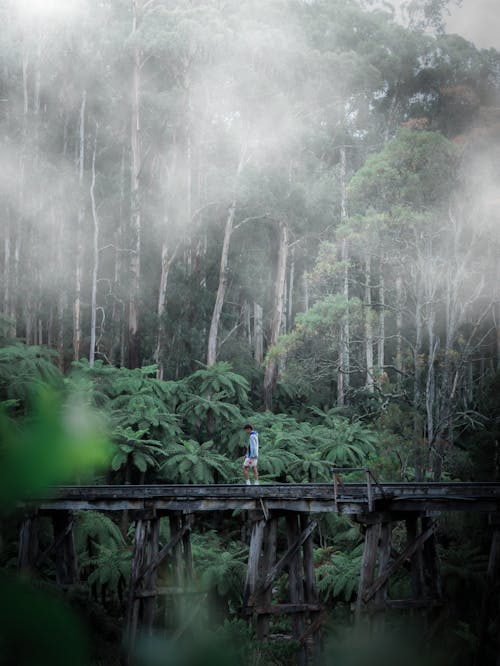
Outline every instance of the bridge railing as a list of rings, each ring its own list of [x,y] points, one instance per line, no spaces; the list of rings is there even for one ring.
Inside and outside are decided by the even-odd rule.
[[[338,502],[339,488],[345,487],[340,476],[343,473],[347,473],[359,471],[365,473],[366,480],[368,507],[370,512],[374,510],[374,485],[380,490],[382,497],[385,497],[385,493],[383,488],[374,474],[369,468],[363,467],[331,467],[334,487],[334,497],[336,508]]]

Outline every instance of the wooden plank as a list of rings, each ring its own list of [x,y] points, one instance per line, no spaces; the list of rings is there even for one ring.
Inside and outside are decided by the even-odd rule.
[[[76,550],[74,542],[73,527],[73,518],[70,512],[61,512],[53,514],[54,539],[56,543],[54,550],[55,555],[56,577],[57,585],[64,586],[70,585],[76,582],[78,578],[78,570]]]
[[[124,640],[125,652],[123,662],[128,666],[132,664],[132,656],[136,638],[138,626],[140,599],[136,596],[139,576],[143,561],[144,555],[144,546],[146,534],[146,528],[145,521],[139,520],[136,525],[134,544],[127,601],[126,621],[124,627]]]
[[[320,603],[315,604],[307,603],[296,604],[290,603],[285,603],[281,604],[258,605],[247,611],[259,615],[283,615],[310,612],[320,612],[323,608]]]
[[[38,533],[38,517],[35,515],[29,515],[22,520],[19,532],[18,565],[18,573],[28,573],[36,569],[39,559],[38,552],[39,548]]]
[[[434,529],[431,535],[424,543],[423,550],[424,577],[430,596],[434,598],[441,598],[443,594],[442,591],[442,585],[436,539]],[[423,532],[433,525],[432,519],[427,516],[423,516],[421,520],[422,525]]]
[[[286,552],[274,566],[266,577],[262,584],[248,600],[248,605],[254,605],[256,600],[256,596],[260,594],[272,584],[275,579],[290,562],[294,555],[317,526],[316,521],[311,521],[307,528],[300,535],[296,542],[289,546]]]
[[[153,562],[158,554],[160,519],[156,517],[154,520],[148,521],[145,548],[145,561],[149,563]],[[156,614],[156,597],[152,596],[145,599],[142,604],[142,627],[144,632],[148,635],[152,635],[154,622]],[[144,586],[154,590],[156,583],[156,576],[157,570],[156,566],[148,566],[146,574],[143,579]],[[136,598],[140,597],[136,591]]]
[[[417,541],[418,527],[419,516],[412,516],[406,519],[407,540],[409,545],[416,544],[410,555],[410,572],[412,595],[414,599],[418,599],[422,598],[424,594],[423,563],[423,553],[422,551],[423,541]],[[428,537],[432,536],[433,528]]]
[[[412,543],[408,545],[398,559],[388,566],[380,576],[370,585],[366,588],[363,594],[363,600],[365,603],[370,600],[377,591],[402,565],[432,534],[434,527],[432,524],[425,532],[420,533]]]
[[[366,591],[369,590],[373,582],[376,562],[378,541],[380,530],[380,524],[368,525],[366,529],[362,564],[361,568],[360,577],[356,607],[356,621],[360,621],[362,606],[362,602],[366,602]]]
[[[138,575],[138,581],[150,574],[152,570],[156,569],[161,563],[175,548],[183,538],[186,533],[191,529],[192,521],[192,517],[189,518],[180,529],[174,528],[175,534],[169,541],[157,554],[153,559],[142,568]]]
[[[264,579],[272,569],[276,562],[277,550],[277,541],[278,519],[274,517],[270,518],[265,525],[261,575],[259,580]],[[266,614],[257,618],[257,624],[256,629],[259,640],[266,640],[269,634],[269,629],[270,625],[269,616]],[[272,596],[272,589],[269,585],[267,588],[263,589],[261,593],[256,595],[256,604],[266,608],[271,606]]]
[[[289,572],[289,594],[291,603],[303,607],[304,599],[303,574],[300,547],[295,548],[296,544],[301,542],[301,546],[310,534],[302,540],[299,523],[299,516],[295,514],[286,515],[288,545],[291,550],[292,554],[289,560],[288,570]],[[298,642],[305,631],[305,620],[304,613],[298,612],[292,616],[292,628],[294,637]],[[301,644],[296,653],[296,660],[297,666],[305,666],[307,662],[307,654],[304,646]]]
[[[244,586],[243,601],[244,606],[248,604],[250,598],[252,598],[257,587],[260,559],[263,541],[265,520],[258,520],[253,523],[251,535],[246,578]]]

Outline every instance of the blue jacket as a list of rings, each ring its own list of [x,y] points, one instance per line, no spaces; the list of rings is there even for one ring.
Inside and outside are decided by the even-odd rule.
[[[246,457],[251,458],[258,458],[258,451],[259,447],[258,434],[254,429],[249,435],[249,439]]]

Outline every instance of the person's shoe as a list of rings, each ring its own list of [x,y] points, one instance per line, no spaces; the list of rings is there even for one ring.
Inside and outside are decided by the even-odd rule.
[[[255,480],[254,483],[254,485],[259,485],[259,480]]]
[[[251,481],[248,479],[247,478],[246,483],[247,487],[249,485],[251,485]]]

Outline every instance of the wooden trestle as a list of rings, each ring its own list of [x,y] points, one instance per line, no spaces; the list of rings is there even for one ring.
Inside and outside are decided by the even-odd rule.
[[[157,613],[160,600],[187,588],[193,574],[190,533],[195,528],[197,515],[204,512],[244,510],[251,528],[247,573],[243,593],[242,615],[254,621],[258,637],[262,640],[270,639],[273,617],[286,614],[291,617],[293,637],[298,647],[296,663],[301,666],[311,663],[312,656],[320,644],[323,613],[316,589],[313,554],[314,515],[329,512],[348,515],[359,524],[364,534],[364,550],[355,615],[358,622],[369,621],[375,627],[383,626],[385,609],[392,608],[431,609],[443,603],[433,516],[442,511],[479,511],[497,518],[500,514],[500,483],[410,483],[388,484],[367,483],[345,484],[336,476],[333,484],[283,484],[256,486],[233,485],[187,486],[177,485],[60,487],[50,496],[25,505],[25,517],[20,527],[19,569],[36,569],[49,556],[55,558],[57,583],[64,587],[78,580],[78,566],[73,538],[73,515],[75,511],[92,510],[111,512],[129,511],[136,525],[124,631],[128,650],[125,661],[131,663],[132,650],[138,631],[149,632],[158,624]],[[410,599],[390,599],[388,593],[390,577],[403,566],[410,568],[412,593]],[[500,522],[492,517],[492,548],[487,575],[493,588],[498,585],[500,562]],[[44,553],[38,549],[38,517],[51,515],[54,527],[54,542]],[[272,585],[284,570],[288,571],[289,603],[272,604]],[[175,576],[170,587],[161,589],[157,584],[157,570],[167,557]],[[401,553],[395,552],[391,539],[394,525],[399,522],[406,526],[407,544]],[[170,524],[170,541],[160,548],[160,518],[167,516]],[[278,521],[284,521],[286,544],[278,544]],[[486,613],[492,601],[485,597],[482,613]]]

